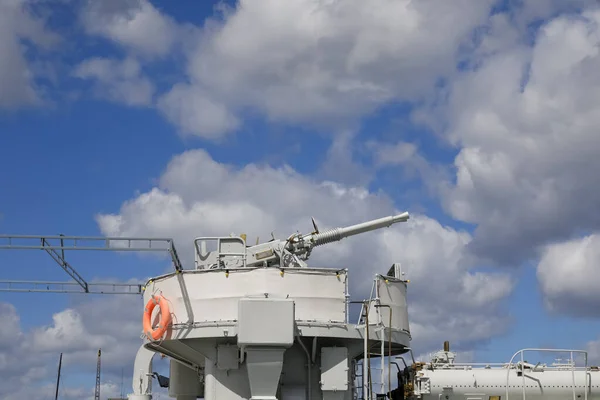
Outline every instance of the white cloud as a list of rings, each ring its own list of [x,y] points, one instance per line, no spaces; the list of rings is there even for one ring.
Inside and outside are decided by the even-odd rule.
[[[320,178],[350,185],[356,185],[367,186],[369,182],[373,179],[374,174],[363,165],[355,161],[354,154],[356,145],[355,132],[351,131],[343,131],[335,135],[325,157],[325,161],[321,165],[317,174]]]
[[[221,104],[233,114],[258,111],[271,121],[346,128],[384,103],[391,101],[415,100],[432,93],[437,79],[453,73],[460,47],[474,27],[486,21],[493,0],[455,2],[451,5],[444,1],[411,2],[407,0],[338,1],[322,0],[263,1],[259,2],[242,0],[235,8],[224,13],[224,20],[208,21],[195,46],[189,47],[187,68],[189,97],[195,92],[212,104]],[[203,131],[204,121],[196,119],[194,110],[183,110],[187,115],[174,120],[187,130]],[[165,98],[164,103],[178,102],[179,96]],[[190,128],[190,124],[199,123],[197,128]],[[229,129],[222,129],[221,134],[227,133]],[[178,85],[175,90],[184,91]]]
[[[510,0],[513,6],[518,5],[511,15],[521,29],[527,28],[527,23],[543,21],[560,14],[567,14],[575,10],[587,8],[591,6],[597,6],[597,0]]]
[[[130,58],[120,61],[112,59],[102,58],[92,58],[84,61],[75,67],[73,75],[81,79],[86,79],[95,81],[94,90],[97,96],[132,106],[146,106],[151,104],[154,91],[154,85],[143,75],[140,64],[137,60]]]
[[[100,36],[115,42],[132,52],[147,57],[156,57],[168,55],[177,39],[177,24],[172,18],[162,13],[147,0],[109,0],[97,1],[89,0],[82,9],[80,17],[84,28],[88,34]]]
[[[525,45],[497,46],[494,51],[487,51],[475,69],[467,71],[451,85],[448,103],[431,112],[447,125],[445,133],[450,141],[461,149],[455,161],[456,181],[450,184],[441,199],[453,217],[478,225],[470,248],[475,254],[501,262],[514,264],[536,256],[536,250],[547,243],[568,239],[577,233],[600,229],[600,217],[596,209],[600,199],[595,170],[599,169],[600,136],[596,133],[600,119],[597,108],[600,103],[600,85],[598,45],[600,41],[600,11],[590,10],[579,17],[561,16],[549,22],[539,30],[533,49]]]
[[[85,297],[83,301],[75,301],[73,306],[53,315],[51,323],[45,326],[39,326],[26,331],[22,329],[17,311],[13,305],[0,302],[0,317],[5,323],[0,328],[0,372],[4,378],[4,383],[0,388],[0,398],[10,400],[22,399],[39,400],[50,398],[54,395],[57,366],[59,354],[63,353],[60,396],[65,399],[93,399],[97,356],[97,349],[102,347],[102,381],[101,394],[103,399],[120,393],[122,371],[124,380],[124,389],[128,394],[131,390],[132,365],[137,351],[142,342],[140,317],[143,311],[143,304],[138,296],[110,296],[99,298]],[[81,374],[88,374],[90,381],[82,387],[74,383],[71,377]],[[165,367],[157,360],[155,367]]]
[[[269,240],[272,229],[280,239],[299,229],[311,230],[310,217],[314,215],[321,230],[336,226],[348,225],[398,212],[385,195],[371,193],[362,187],[352,187],[325,181],[316,181],[299,174],[289,167],[274,168],[264,165],[250,164],[240,168],[218,163],[202,150],[185,152],[173,159],[160,179],[159,186],[124,203],[118,214],[100,215],[96,218],[103,233],[110,236],[174,236],[184,265],[191,266],[193,261],[192,239],[197,236],[226,235],[230,233],[248,233],[248,242],[254,242],[258,235],[262,241]],[[359,299],[366,295],[371,286],[373,274],[386,272],[392,262],[402,262],[411,280],[409,291],[410,295],[412,330],[418,346],[425,350],[438,347],[444,338],[468,345],[505,331],[508,322],[498,307],[512,290],[512,280],[505,274],[477,273],[464,247],[471,241],[469,234],[445,227],[425,216],[413,215],[409,222],[396,225],[392,228],[369,233],[315,249],[311,258],[313,266],[350,267],[351,294]]]
[[[379,167],[387,165],[392,165],[405,164],[414,160],[417,155],[418,147],[414,144],[401,141],[391,145],[386,145],[372,141],[367,144],[372,150],[374,154],[374,164]]]
[[[597,283],[600,279],[600,270],[598,266],[600,262],[600,235],[593,234],[582,238],[547,246],[544,251],[537,268],[537,275],[548,306],[555,311],[587,316],[599,316],[600,296],[597,290]]]
[[[585,349],[588,353],[588,365],[600,365],[600,339],[596,339],[598,340],[589,341],[586,345]]]
[[[191,134],[210,139],[216,139],[221,137],[225,133],[236,130],[240,125],[238,118],[229,111],[225,105],[217,102],[209,97],[200,89],[195,87],[182,84],[177,84],[166,94],[161,97],[158,101],[157,107],[167,118],[171,122],[179,126],[183,134]]]
[[[58,41],[58,35],[46,29],[44,19],[36,17],[30,9],[31,2],[26,0],[5,0],[0,2],[0,108],[6,108],[13,109],[19,107],[39,104],[44,99],[34,80],[36,76],[28,60],[28,44],[30,49],[45,49]]]

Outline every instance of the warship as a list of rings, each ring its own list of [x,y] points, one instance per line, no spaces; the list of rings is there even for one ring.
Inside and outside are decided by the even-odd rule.
[[[374,275],[368,299],[352,299],[349,292],[349,269],[310,267],[308,260],[314,248],[407,221],[410,215],[405,213],[320,232],[313,218],[313,231],[307,234],[295,233],[286,238],[248,245],[244,234],[219,237],[199,237],[193,240],[194,266],[184,269],[171,239],[143,238],[0,236],[0,249],[45,249],[74,280],[55,289],[47,282],[0,281],[8,286],[0,290],[71,292],[73,287],[85,293],[108,293],[101,283],[87,283],[64,258],[64,250],[169,251],[173,264],[173,272],[151,278],[141,284],[110,284],[114,293],[142,294],[144,307],[140,311],[141,343],[134,362],[132,388],[127,400],[151,400],[154,380],[174,399],[239,400],[512,400],[520,399],[577,400],[600,399],[599,368],[588,366],[586,351],[563,349],[520,349],[507,363],[493,364],[457,363],[448,343],[427,362],[416,362],[412,348],[407,301],[408,282],[399,262]],[[569,362],[561,364],[528,364],[522,354],[531,350],[546,352],[569,352]],[[169,377],[153,371],[153,358],[158,355],[169,359]],[[100,246],[77,246],[81,240],[96,241]],[[574,360],[575,355],[584,355],[584,366],[577,366]],[[31,245],[15,244],[19,239],[41,241]],[[361,312],[352,320],[350,308],[353,303]],[[161,241],[167,246],[156,248],[151,245]],[[146,248],[132,243],[148,242]],[[44,289],[31,288],[37,284],[44,285]]]

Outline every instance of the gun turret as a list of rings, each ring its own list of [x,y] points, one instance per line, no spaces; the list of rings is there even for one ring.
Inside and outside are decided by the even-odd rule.
[[[302,236],[301,241],[308,241],[312,242],[314,247],[329,243],[335,241],[339,241],[344,238],[366,232],[390,226],[399,222],[404,222],[408,220],[410,215],[406,212],[395,216],[391,216],[365,222],[342,228],[337,228],[331,229],[322,233],[319,233],[316,224],[313,219],[313,224],[315,228],[315,232]]]
[[[276,240],[246,248],[246,266],[267,265],[279,264],[282,267],[307,267],[305,262],[309,257],[313,248],[322,245],[341,240],[347,237],[390,226],[396,223],[405,222],[409,219],[409,213],[405,212],[398,215],[386,217],[365,222],[342,228],[335,228],[320,233],[313,218],[314,231],[308,234],[302,235],[298,233],[291,235],[286,241]]]
[[[292,267],[307,267],[306,261],[309,257],[313,248],[322,245],[341,240],[347,237],[390,226],[396,223],[405,222],[409,219],[408,211],[398,215],[386,217],[365,222],[342,228],[334,228],[320,233],[314,219],[312,220],[314,229],[312,233],[303,235],[299,233],[292,234],[285,240],[273,238],[271,241],[250,246],[245,246],[245,236],[224,238],[198,238],[194,241],[196,249],[196,268],[234,268],[264,266],[275,266],[287,268]],[[219,251],[206,252],[206,241],[217,240]]]

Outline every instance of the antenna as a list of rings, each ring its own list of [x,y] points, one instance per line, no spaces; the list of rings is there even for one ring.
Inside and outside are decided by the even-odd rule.
[[[100,377],[101,371],[101,349],[98,350],[97,366],[96,379],[94,400],[100,400],[100,385],[101,381]]]
[[[56,389],[55,396],[55,400],[58,400],[59,389],[60,377],[61,372],[62,360],[63,353],[60,353],[58,369],[57,378]]]

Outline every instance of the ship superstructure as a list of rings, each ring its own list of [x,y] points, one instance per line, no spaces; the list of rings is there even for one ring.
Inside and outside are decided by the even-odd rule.
[[[141,327],[143,341],[135,359],[132,388],[127,400],[151,400],[153,380],[168,390],[169,396],[178,400],[363,400],[387,399],[400,400],[577,400],[600,399],[599,368],[587,366],[587,353],[581,350],[527,349],[517,352],[506,364],[459,364],[448,343],[427,362],[416,362],[410,347],[411,338],[407,304],[407,281],[398,262],[374,275],[371,293],[367,299],[352,300],[349,291],[350,274],[347,268],[316,268],[307,263],[313,248],[409,220],[408,212],[346,227],[320,232],[313,219],[313,233],[299,234],[249,246],[245,236],[200,237],[193,240],[194,266],[186,269],[181,263],[172,239],[0,235],[0,249],[41,249],[46,251],[74,281],[68,282],[0,281],[0,291],[142,294],[144,302]],[[173,260],[174,271],[139,283],[88,283],[65,259],[66,250],[167,251]],[[529,364],[522,355],[528,350],[569,353],[568,363]],[[169,378],[152,371],[152,360],[158,354],[170,360]],[[349,309],[354,302],[361,307],[359,317],[353,321]],[[584,365],[575,365],[574,355],[584,355]]]
[[[359,321],[350,321],[349,308],[352,301],[348,292],[349,274],[347,269],[312,268],[306,262],[314,247],[408,220],[408,212],[347,227],[320,232],[314,223],[314,231],[308,235],[295,234],[285,239],[247,246],[244,237],[202,237],[194,240],[195,269],[183,269],[151,279],[145,286],[145,342],[140,348],[135,362],[133,385],[134,393],[129,395],[129,400],[147,400],[151,399],[152,359],[156,353],[170,357],[169,395],[179,400],[202,398],[209,400],[274,399],[286,400],[301,399],[351,400],[357,398],[373,398],[372,383],[379,379],[381,393],[392,389],[385,375],[392,376],[388,365],[380,365],[379,372],[362,361],[374,352],[388,356],[409,352],[410,335],[406,298],[407,284],[397,264],[375,277],[372,298],[363,302]]]

